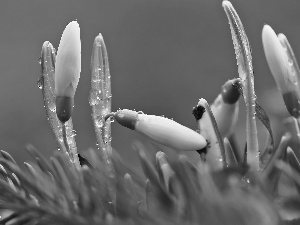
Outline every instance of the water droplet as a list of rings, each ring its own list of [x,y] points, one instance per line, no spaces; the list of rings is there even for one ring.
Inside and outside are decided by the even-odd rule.
[[[103,122],[102,118],[100,118],[96,120],[95,123],[96,127],[101,128],[103,127]]]
[[[41,64],[42,58],[40,58],[42,57],[38,58],[38,63]]]
[[[292,59],[289,58],[288,60],[288,64],[289,66],[293,66],[293,64],[294,64]]]
[[[100,101],[96,98],[97,99],[93,98],[90,98],[89,104],[92,106],[97,105],[99,102]]]
[[[92,80],[94,83],[101,82],[101,78],[97,78],[99,77],[96,78]]]
[[[56,112],[56,106],[53,102],[52,105],[50,102],[49,107],[50,111],[55,112]]]
[[[39,89],[43,89],[43,76],[39,76],[41,77],[37,80],[37,84]]]
[[[72,130],[70,136],[71,137],[73,137],[77,135],[77,134],[76,130]]]

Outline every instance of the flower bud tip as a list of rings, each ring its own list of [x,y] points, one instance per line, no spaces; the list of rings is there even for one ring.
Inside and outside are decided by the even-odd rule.
[[[135,130],[135,126],[138,120],[138,113],[134,111],[126,109],[124,109],[119,111],[118,111],[115,113],[113,115],[115,119],[119,124],[132,130]]]
[[[222,87],[222,92],[221,92],[224,103],[231,104],[233,104],[237,102],[240,96],[240,92],[239,90],[240,86],[239,79],[233,79],[235,80],[230,80],[225,83]]]
[[[56,96],[61,96],[74,97],[77,86],[79,81],[81,69],[81,50],[80,29],[79,24],[75,21],[71,21],[66,27],[62,35],[58,49],[57,54],[55,68],[55,92]]]
[[[73,106],[73,98],[63,96],[59,96],[57,97],[56,98],[56,113],[59,120],[63,123],[64,123],[69,120],[72,114]]]
[[[205,111],[205,108],[201,105],[197,105],[197,106],[193,108],[192,113],[197,121],[201,119]]]

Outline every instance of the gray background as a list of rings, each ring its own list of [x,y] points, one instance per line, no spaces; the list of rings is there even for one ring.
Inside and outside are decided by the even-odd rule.
[[[31,143],[49,157],[56,147],[45,114],[41,93],[36,84],[40,71],[38,60],[43,42],[48,40],[57,48],[63,30],[70,21],[78,19],[81,29],[82,51],[82,72],[75,98],[75,106],[73,118],[79,152],[95,147],[95,140],[88,101],[90,71],[89,66],[93,39],[101,31],[108,49],[112,79],[113,110],[125,108],[140,110],[148,114],[163,115],[196,130],[196,125],[191,111],[200,97],[212,102],[219,92],[222,84],[228,79],[238,76],[235,57],[228,22],[219,0],[147,0],[28,0],[0,0],[0,106],[0,148],[9,152],[19,161],[26,161],[29,157],[24,147],[27,143]],[[285,33],[294,48],[296,55],[300,55],[298,42],[300,35],[299,18],[300,0],[236,0],[232,1],[242,20],[252,47],[256,89],[259,102],[269,102],[263,98],[264,92],[275,86],[263,54],[261,39],[261,31],[264,23],[270,24],[276,31]],[[131,146],[134,139],[146,140],[145,138],[113,123],[113,147],[127,160],[137,161]],[[243,103],[241,101],[241,113],[238,129],[238,138],[241,145],[245,142],[245,128]],[[280,96],[270,105],[276,108],[281,100]],[[266,107],[266,111],[272,111],[272,107]]]

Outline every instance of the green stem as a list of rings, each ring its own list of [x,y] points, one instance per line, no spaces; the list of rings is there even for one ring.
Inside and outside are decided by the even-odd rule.
[[[65,148],[65,152],[67,153],[69,160],[70,158],[71,163],[75,165],[76,168],[80,168],[80,165],[79,160],[77,154],[77,152],[73,152],[73,151],[68,142],[68,136],[67,132],[66,123],[61,123],[62,127],[62,132],[63,140]]]
[[[231,33],[235,51],[237,61],[239,77],[241,78],[243,86],[243,93],[247,111],[246,120],[247,142],[247,161],[251,168],[255,170],[259,169],[259,150],[257,132],[256,119],[255,115],[256,97],[254,87],[254,79],[253,72],[251,51],[248,39],[246,34],[242,23],[237,13],[232,5],[229,1],[224,0],[222,4],[228,19],[230,25]]]

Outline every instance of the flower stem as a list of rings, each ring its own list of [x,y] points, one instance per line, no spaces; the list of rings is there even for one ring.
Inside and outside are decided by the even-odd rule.
[[[73,162],[74,158],[72,154],[70,154],[70,152],[69,146],[67,140],[66,127],[64,123],[62,123],[62,130],[63,136],[63,140],[65,147],[66,151]]]
[[[230,25],[231,33],[235,51],[237,61],[239,77],[241,78],[242,82],[243,89],[243,93],[247,111],[246,118],[247,144],[247,161],[252,169],[259,169],[259,151],[257,134],[256,119],[255,115],[256,97],[254,87],[254,79],[253,72],[251,51],[248,39],[246,34],[242,23],[237,13],[232,5],[228,0],[224,0],[222,4],[228,19]]]

